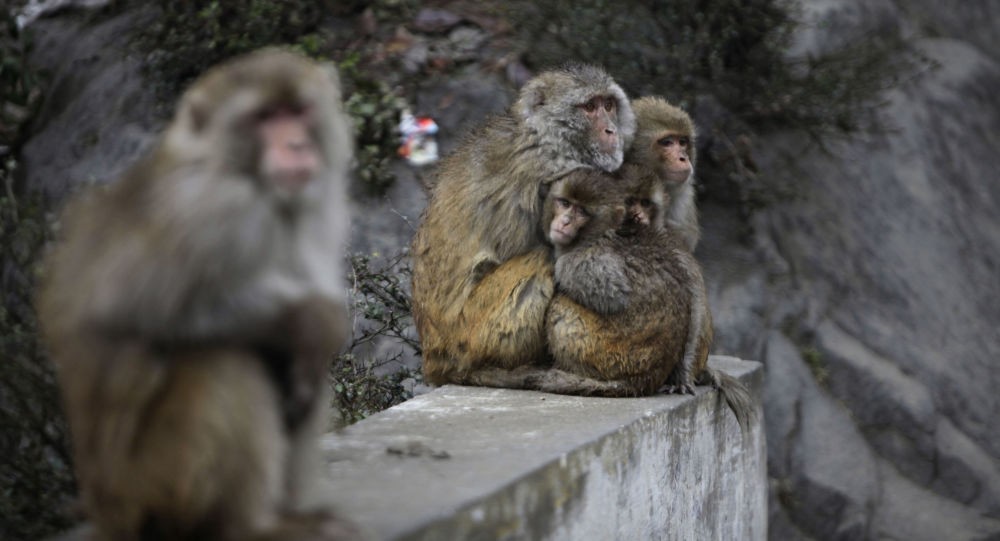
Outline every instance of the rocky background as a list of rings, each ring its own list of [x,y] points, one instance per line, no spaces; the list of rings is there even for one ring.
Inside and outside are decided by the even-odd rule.
[[[921,61],[882,91],[852,121],[871,121],[882,129],[854,129],[838,137],[733,115],[726,101],[694,86],[685,104],[698,122],[703,240],[696,254],[705,268],[718,339],[713,352],[764,361],[767,372],[765,408],[768,441],[772,539],[860,539],[959,540],[1000,539],[1000,231],[1000,5],[990,0],[969,0],[958,9],[929,0],[805,0],[784,54],[803,60],[846,49],[875,32],[896,31]],[[111,180],[149,145],[164,122],[172,99],[145,67],[156,60],[135,42],[158,16],[157,9],[124,2],[113,9],[54,9],[26,26],[34,44],[22,57],[26,66],[46,77],[34,96],[25,95],[21,129],[1,151],[18,165],[5,179],[7,195],[22,202],[16,219],[3,221],[3,355],[26,370],[2,372],[0,464],[0,539],[32,538],[66,525],[62,507],[70,482],[56,409],[19,396],[17,390],[51,388],[50,374],[27,361],[32,317],[23,305],[38,241],[49,235],[26,215],[25,204],[51,209],[82,184]],[[446,153],[459,135],[490,112],[503,110],[547,53],[517,48],[517,21],[464,2],[434,2],[424,9],[390,10],[402,2],[378,2],[385,12],[348,1],[326,23],[344,48],[365,40],[397,69],[367,92],[390,94],[440,124],[439,144]],[[426,200],[421,182],[432,172],[389,159],[374,177],[396,178],[382,194],[358,180],[352,252],[392,256],[405,249]],[[375,348],[412,368],[420,361],[405,344],[383,343]],[[29,471],[9,459],[17,453],[37,455],[49,467]],[[632,95],[663,91],[654,83],[619,77]],[[57,516],[36,513],[39,506],[58,510]],[[604,62],[617,78],[618,62]],[[384,24],[403,13],[401,24]],[[29,430],[41,425],[42,439]]]

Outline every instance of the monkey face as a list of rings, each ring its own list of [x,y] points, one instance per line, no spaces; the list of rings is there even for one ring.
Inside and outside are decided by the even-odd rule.
[[[553,245],[560,246],[567,246],[575,240],[581,229],[590,219],[590,213],[583,207],[565,198],[556,197],[554,201],[554,216],[551,222],[548,236]]]
[[[626,212],[624,220],[626,225],[631,224],[635,226],[646,227],[652,223],[656,210],[653,201],[645,197],[629,196],[625,201]]]
[[[693,166],[690,156],[691,141],[689,136],[668,131],[659,134],[653,141],[653,152],[658,161],[662,178],[669,184],[678,185],[686,181],[693,174]]]
[[[619,161],[623,151],[623,143],[618,131],[618,102],[614,96],[609,95],[605,96],[594,96],[582,104],[577,106],[585,118],[588,127],[587,135],[596,151],[598,156],[617,157]]]
[[[262,115],[257,115],[255,130],[259,143],[259,170],[265,185],[282,199],[295,198],[299,193],[305,191],[310,184],[315,182],[323,164],[321,149],[313,137],[311,127],[311,111],[307,109],[280,108]]]

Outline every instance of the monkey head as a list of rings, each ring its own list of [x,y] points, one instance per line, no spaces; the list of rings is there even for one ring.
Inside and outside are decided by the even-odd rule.
[[[679,185],[687,181],[693,176],[696,158],[695,139],[696,135],[694,125],[689,115],[681,109],[658,97],[643,97],[633,102],[632,106],[636,116],[638,128],[635,142],[630,150],[628,162],[647,166],[656,172],[669,185]]]
[[[531,80],[522,88],[518,99],[514,106],[514,115],[524,127],[534,133],[541,144],[552,148],[554,159],[568,160],[568,169],[581,164],[592,166],[608,172],[616,170],[622,163],[625,149],[631,144],[635,131],[635,118],[628,100],[623,90],[604,70],[595,66],[575,64],[540,74]]]
[[[669,203],[669,198],[661,180],[647,169],[628,164],[620,171],[622,179],[619,189],[625,194],[625,214],[618,232],[625,235],[632,234],[643,228],[658,230],[664,228],[664,210]]]
[[[216,178],[228,182],[248,182],[281,205],[321,204],[331,178],[343,178],[350,163],[352,145],[348,126],[342,121],[332,121],[341,118],[339,83],[335,72],[331,69],[318,70],[313,62],[292,52],[275,49],[265,49],[223,64],[204,75],[183,96],[165,144],[170,155],[185,157],[188,164],[212,170]]]
[[[546,198],[542,225],[547,239],[559,251],[586,239],[591,239],[618,228],[626,217],[626,206],[616,179],[604,173],[589,169],[581,169],[556,182]]]

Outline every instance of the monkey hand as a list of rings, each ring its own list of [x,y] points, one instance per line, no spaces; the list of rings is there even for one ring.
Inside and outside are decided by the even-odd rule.
[[[660,389],[660,392],[671,394],[694,394],[694,387],[695,383],[694,378],[690,371],[681,365],[678,365],[671,373],[667,380],[666,384]]]
[[[668,384],[661,388],[659,392],[667,394],[694,394],[694,389],[693,385],[687,384]]]
[[[322,391],[331,358],[343,345],[348,336],[349,326],[347,311],[343,305],[323,297],[313,296],[293,305],[283,312],[273,326],[264,345],[258,348],[279,387],[282,409],[287,425],[293,428],[313,411]]]
[[[492,255],[481,252],[474,257],[475,263],[472,270],[471,281],[472,284],[477,284],[487,275],[500,266],[500,262]]]

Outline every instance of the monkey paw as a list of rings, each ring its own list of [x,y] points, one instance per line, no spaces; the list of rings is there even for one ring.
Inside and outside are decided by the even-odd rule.
[[[694,388],[693,384],[686,383],[682,384],[668,384],[661,388],[661,392],[668,394],[694,394]]]

